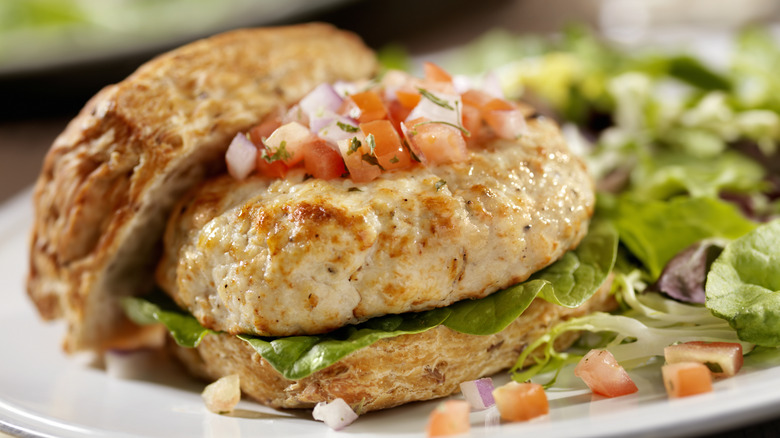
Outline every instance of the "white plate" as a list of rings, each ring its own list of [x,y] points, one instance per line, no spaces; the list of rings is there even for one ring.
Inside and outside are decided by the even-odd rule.
[[[331,431],[324,424],[311,420],[309,411],[276,411],[248,401],[242,401],[235,416],[220,416],[207,412],[199,395],[203,385],[184,377],[175,364],[154,362],[155,372],[136,380],[122,380],[110,377],[104,370],[91,364],[88,357],[66,357],[59,348],[64,329],[62,324],[42,323],[25,295],[23,283],[26,273],[27,235],[31,217],[29,195],[27,191],[0,209],[0,278],[4,279],[3,303],[0,315],[0,431],[30,437],[49,436],[70,437],[93,436],[131,437],[217,437],[240,436],[285,437],[344,436],[386,438],[424,436],[426,418],[436,402],[418,403],[386,411],[367,414],[342,432]],[[668,400],[661,385],[658,369],[650,367],[632,374],[641,391],[636,394],[615,399],[594,399],[581,383],[570,377],[559,383],[570,389],[549,391],[551,415],[523,424],[499,424],[495,410],[471,414],[472,435],[498,437],[520,436],[569,437],[596,437],[650,435],[675,436],[706,433],[753,422],[776,415],[780,409],[780,359],[778,355],[758,366],[748,361],[738,377],[716,382],[712,393],[678,400]]]

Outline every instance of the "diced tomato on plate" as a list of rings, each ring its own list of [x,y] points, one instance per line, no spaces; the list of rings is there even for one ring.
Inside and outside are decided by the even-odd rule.
[[[615,359],[613,355],[607,350],[593,349],[584,356],[577,365],[574,370],[575,376],[580,377],[594,393],[607,397],[615,397],[630,394],[638,391],[638,388],[626,371]]]
[[[436,437],[457,435],[469,433],[470,428],[469,416],[470,410],[470,405],[465,400],[449,400],[439,404],[430,414],[426,430],[428,437]]]

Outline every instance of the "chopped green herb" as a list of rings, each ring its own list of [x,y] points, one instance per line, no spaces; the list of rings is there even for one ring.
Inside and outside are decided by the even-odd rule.
[[[345,123],[338,121],[337,122],[337,126],[342,130],[346,132],[353,133],[354,133],[358,132],[359,128],[355,126]]]
[[[356,187],[350,187],[348,190],[348,192],[362,192],[362,190],[360,188]]]
[[[449,103],[449,102],[436,96],[430,92],[422,88],[418,88],[418,90],[422,96],[433,102],[435,104],[449,110],[456,110]]]
[[[353,137],[350,143],[349,150],[348,148],[347,155],[351,155],[353,153],[358,151],[358,150],[362,145],[362,143],[356,138],[358,137]]]
[[[369,134],[366,138],[369,148],[369,152],[370,154],[375,156],[377,154],[375,153],[376,145],[375,138],[373,134]]]
[[[723,373],[723,369],[719,363],[711,362],[704,362],[704,364],[711,372],[716,373]]]
[[[406,139],[404,138],[402,142],[402,143],[404,147],[410,154],[411,158],[417,162],[421,162],[421,160],[415,153],[411,148],[411,147]]]
[[[391,161],[389,162],[394,164],[399,162],[400,161],[397,156],[395,156],[388,161]]]
[[[279,146],[273,154],[269,155],[266,149],[264,152],[262,158],[266,161],[270,163],[275,161],[284,160],[291,158],[291,154],[286,150],[286,141],[283,140]]]
[[[379,163],[376,157],[372,155],[365,153],[361,156],[362,160],[370,164],[378,167],[382,170],[384,171],[385,169]]]
[[[460,130],[466,138],[471,136],[470,132],[463,127],[449,122],[443,121],[425,121],[418,123],[413,126],[413,130],[411,134],[416,136],[417,132],[414,128],[421,125],[428,124],[436,123],[451,126],[455,128]]]
[[[435,183],[435,187],[436,191],[439,191],[445,184],[446,186],[446,181],[441,179]]]

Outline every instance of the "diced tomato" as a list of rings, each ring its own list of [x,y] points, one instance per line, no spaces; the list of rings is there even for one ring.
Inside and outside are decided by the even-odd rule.
[[[501,417],[504,421],[526,421],[549,413],[549,404],[544,390],[541,385],[533,383],[519,383],[514,381],[497,388],[493,391],[493,396]]]
[[[248,137],[257,147],[264,147],[263,140],[267,138],[278,128],[283,124],[278,117],[271,117],[266,119],[259,124],[250,129]]]
[[[490,102],[496,98],[482,91],[473,89],[465,92],[461,95],[464,106],[469,105],[481,110]]]
[[[392,101],[388,102],[387,106],[388,112],[388,119],[392,124],[396,131],[400,132],[401,130],[400,124],[405,120],[411,111],[411,109],[404,107],[397,99]]]
[[[614,357],[609,351],[593,349],[586,354],[580,361],[574,370],[574,374],[582,379],[593,392],[608,397],[616,397],[637,392],[638,388],[623,367],[616,361]]]
[[[721,342],[711,342],[694,341],[690,342],[668,346],[664,348],[664,355],[666,362],[670,364],[682,362],[697,362],[702,363],[707,366],[716,377],[727,377],[734,376],[741,368],[743,364],[743,353],[741,344],[737,343]]]
[[[276,129],[265,141],[265,145],[268,150],[269,155],[284,162],[289,167],[293,166],[303,160],[303,146],[307,143],[313,140],[313,135],[307,127],[296,122],[292,122],[283,125]]]
[[[321,139],[317,139],[307,144],[304,148],[304,165],[307,173],[316,178],[328,180],[341,177],[346,171],[344,162],[339,151],[330,146],[327,142]]]
[[[684,397],[712,391],[712,376],[710,371],[704,364],[696,362],[680,362],[662,366],[662,372],[664,384],[668,395],[671,397]]]
[[[527,130],[527,126],[524,114],[518,109],[513,109],[509,110],[495,110],[483,111],[483,118],[489,127],[491,127],[498,137],[506,139],[516,139],[524,134]]]
[[[376,120],[369,122],[360,124],[359,126],[362,132],[368,139],[369,135],[373,136],[375,145],[374,153],[379,163],[385,170],[398,169],[409,167],[411,163],[411,159],[409,154],[402,144],[398,133],[389,120]]]
[[[496,98],[487,93],[476,90],[470,90],[462,94],[464,109],[464,120],[466,117],[466,107],[472,107],[477,108],[480,112],[481,117],[493,130],[498,137],[509,139],[515,139],[524,133],[527,127],[524,113],[515,105],[510,102],[503,99]]]
[[[378,166],[367,161],[363,158],[364,154],[368,154],[369,150],[364,136],[361,134],[350,139],[340,140],[337,143],[344,162],[350,174],[350,178],[356,182],[366,182],[374,180],[381,174],[381,170]]]
[[[439,404],[430,414],[426,430],[428,437],[435,437],[456,435],[469,433],[470,427],[469,417],[470,409],[468,402],[461,400],[449,400]]]
[[[420,102],[421,96],[419,92],[414,91],[400,90],[400,89],[395,92],[398,101],[402,106],[410,111]]]
[[[375,120],[384,119],[387,117],[387,111],[379,94],[376,91],[370,90],[364,92],[353,94],[347,100],[355,104],[359,110],[359,114],[357,118],[360,123],[363,123]]]
[[[442,123],[431,122],[423,118],[418,118],[404,123],[406,131],[414,148],[420,150],[428,163],[435,164],[440,164],[464,161],[467,157],[466,143],[460,130],[450,125]]]
[[[452,82],[452,76],[447,72],[443,69],[437,65],[431,62],[424,62],[423,66],[424,76],[426,80],[436,82]]]
[[[502,99],[496,98],[492,98],[484,103],[482,107],[482,111],[508,111],[512,110],[517,109],[514,105],[507,101]]]
[[[479,109],[471,105],[464,104],[462,111],[463,126],[470,134],[467,141],[477,140],[481,134],[482,124],[483,121]]]
[[[284,164],[284,162],[280,160],[269,162],[259,153],[257,156],[257,169],[258,173],[267,177],[272,178],[284,178],[289,170],[288,166]]]

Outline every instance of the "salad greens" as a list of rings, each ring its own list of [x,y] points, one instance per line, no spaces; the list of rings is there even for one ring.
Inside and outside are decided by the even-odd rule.
[[[617,233],[610,224],[596,221],[591,225],[591,229],[576,250],[569,252],[567,256],[537,273],[528,281],[494,293],[482,299],[461,301],[451,306],[423,312],[378,317],[356,325],[344,327],[328,334],[271,338],[242,335],[237,336],[248,343],[266,360],[287,379],[301,379],[334,363],[349,354],[385,338],[422,332],[442,325],[464,333],[485,335],[500,332],[521,314],[538,295],[547,300],[575,308],[592,296],[607,278],[615,260],[617,249]],[[122,303],[127,314],[134,321],[140,324],[159,322],[165,325],[180,345],[194,348],[205,335],[212,332],[199,324],[195,317],[178,308],[164,294],[149,297],[127,297]]]
[[[743,340],[766,346],[780,347],[780,276],[777,271],[780,261],[780,220],[776,220],[759,227],[727,245],[720,256],[715,260],[707,277],[706,287],[707,307],[717,316],[726,319]]]
[[[646,268],[651,279],[657,279],[665,265],[677,254],[692,244],[705,239],[715,238],[732,239],[739,237],[753,229],[755,225],[738,212],[736,206],[714,198],[701,198],[679,197],[666,201],[640,201],[629,196],[623,196],[617,200],[614,210],[604,213],[613,219],[620,233],[621,241],[633,255],[639,259]]]

